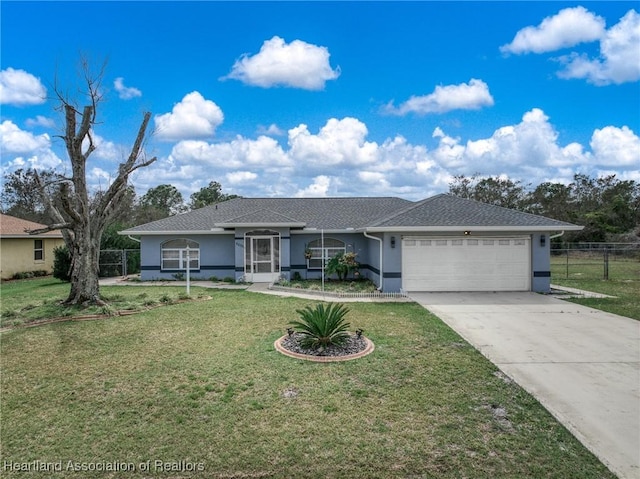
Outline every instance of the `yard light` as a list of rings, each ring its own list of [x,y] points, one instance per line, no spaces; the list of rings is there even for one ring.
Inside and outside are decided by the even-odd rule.
[[[363,334],[364,330],[359,328],[359,329],[356,330],[356,332],[357,338],[361,338],[362,334]]]
[[[292,328],[287,328],[287,333],[290,338],[294,333],[294,329]]]

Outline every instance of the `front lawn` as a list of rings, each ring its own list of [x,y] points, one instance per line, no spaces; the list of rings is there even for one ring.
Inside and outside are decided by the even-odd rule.
[[[525,391],[499,374],[495,367],[433,315],[414,303],[350,303],[349,321],[375,342],[376,350],[364,358],[344,363],[319,364],[288,358],[274,351],[273,344],[299,309],[314,302],[239,291],[213,290],[211,300],[171,305],[134,315],[87,322],[71,322],[16,329],[1,334],[2,429],[1,433],[3,477],[28,478],[52,477],[281,478],[613,478],[609,471]],[[63,473],[12,471],[6,463],[34,464],[33,460],[62,466]],[[125,463],[126,472],[95,472],[115,463]],[[127,294],[138,287],[104,288],[108,295]],[[45,287],[33,291],[34,298],[47,295]],[[74,474],[65,468],[77,466],[86,470]],[[3,288],[3,304],[10,294]]]
[[[69,294],[70,284],[53,278],[49,277],[37,279],[3,282],[1,286],[2,298],[2,307],[0,311],[0,327],[20,326],[57,317],[72,317],[92,315],[113,315],[119,312],[134,311],[143,311],[159,305],[169,304],[187,299],[185,287],[171,286],[159,287],[155,285],[123,287],[104,286],[100,288],[102,299],[108,304],[104,306],[74,307],[65,307],[60,304]],[[205,298],[210,294],[210,290],[202,288],[191,288],[191,294],[190,298],[196,300]]]

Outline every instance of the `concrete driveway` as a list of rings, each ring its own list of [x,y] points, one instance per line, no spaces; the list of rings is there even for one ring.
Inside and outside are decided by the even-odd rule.
[[[510,377],[535,397],[591,451],[620,478],[640,478],[640,322],[535,293],[409,293],[412,298],[439,317]]]

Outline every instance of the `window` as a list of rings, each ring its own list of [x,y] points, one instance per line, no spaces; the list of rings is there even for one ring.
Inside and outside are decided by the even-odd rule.
[[[44,261],[44,255],[43,240],[34,240],[34,261]]]
[[[311,258],[308,259],[308,269],[322,269],[328,260],[339,253],[345,253],[346,251],[345,243],[339,240],[332,238],[324,238],[324,242],[320,239],[312,241],[308,244],[307,249],[311,251]]]
[[[161,269],[166,270],[186,270],[187,266],[187,249],[188,247],[189,265],[189,270],[200,270],[200,254],[199,243],[191,240],[184,239],[168,240],[162,244],[161,257],[162,260]]]

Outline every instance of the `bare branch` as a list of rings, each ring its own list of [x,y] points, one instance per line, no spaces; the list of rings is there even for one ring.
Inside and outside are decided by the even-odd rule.
[[[67,229],[71,229],[72,225],[69,223],[56,223],[43,228],[35,229],[25,229],[24,232],[31,235],[35,235],[44,233],[57,230]]]

